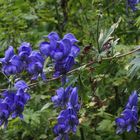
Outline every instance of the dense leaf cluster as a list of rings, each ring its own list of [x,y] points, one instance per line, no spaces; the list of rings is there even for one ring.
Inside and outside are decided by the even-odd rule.
[[[1,97],[0,104],[0,120],[1,128],[0,130],[1,140],[51,140],[55,138],[59,139],[63,138],[73,140],[77,139],[82,140],[140,140],[139,117],[139,95],[140,59],[139,55],[140,31],[140,4],[138,0],[57,0],[0,0],[0,59],[1,63],[0,84]],[[5,130],[4,125],[7,126]]]

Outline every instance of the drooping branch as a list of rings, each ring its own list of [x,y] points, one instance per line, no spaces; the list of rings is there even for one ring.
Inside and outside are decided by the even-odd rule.
[[[92,64],[102,62],[102,61],[115,59],[118,58],[116,59],[120,58],[130,55],[138,51],[140,51],[140,46],[137,46],[139,47],[135,49],[126,53],[117,55],[110,57],[102,58],[100,61],[96,60],[90,62],[79,67],[72,70],[67,73],[68,75],[75,72],[80,70],[84,68],[90,67]],[[45,82],[50,82],[61,78],[62,76],[61,74],[61,76],[54,78],[49,79]],[[30,84],[29,87],[31,87],[35,86],[38,82],[37,82]]]
[[[83,69],[87,68],[96,63],[100,63],[99,62],[101,63],[103,61],[115,59],[118,59],[132,54],[136,52],[140,51],[140,46],[137,47],[137,48],[126,53],[112,56],[112,57],[101,58],[101,60],[100,61],[96,60],[90,61],[89,63],[82,65],[79,67],[72,70],[67,73],[67,75],[69,75],[73,73],[82,69]],[[46,83],[60,79],[62,76],[61,74],[60,76],[55,78],[47,79],[45,83],[44,81],[44,85]],[[30,84],[29,85],[30,89],[31,88],[37,85],[38,83],[38,81]],[[3,91],[8,89],[0,89],[0,91]]]
[[[101,61],[110,60],[117,58],[121,58],[124,57],[128,55],[130,55],[138,51],[140,51],[140,47],[138,47],[138,48],[123,54],[117,55],[110,57],[103,58],[99,61],[101,62]],[[68,72],[68,74],[69,74],[81,69],[82,67],[86,68],[84,67],[88,67],[95,63],[99,63],[100,62],[96,60],[94,61],[92,61],[86,64],[79,67]]]

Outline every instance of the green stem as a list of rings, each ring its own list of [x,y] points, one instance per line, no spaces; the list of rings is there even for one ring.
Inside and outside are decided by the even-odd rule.
[[[97,26],[97,44],[99,54],[100,52],[100,48],[99,43],[98,39],[99,41],[99,28],[100,18],[100,14],[98,15]]]
[[[61,36],[62,34],[62,32],[60,20],[60,16],[58,10],[58,5],[56,1],[55,6],[56,13],[58,24],[58,29]]]
[[[82,127],[80,127],[80,130],[81,140],[85,140],[84,131]]]

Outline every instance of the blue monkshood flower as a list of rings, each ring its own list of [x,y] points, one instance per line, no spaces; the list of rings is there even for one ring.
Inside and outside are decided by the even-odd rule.
[[[46,42],[42,42],[40,45],[40,50],[41,54],[45,55],[43,56],[47,55],[45,56],[50,56],[51,52],[52,52],[52,48],[50,44],[51,43]]]
[[[78,41],[74,36],[74,35],[70,33],[65,35],[63,39],[60,40],[60,39],[57,33],[53,32],[48,35],[49,41],[50,42],[42,42],[40,45],[40,52],[44,55],[49,56],[54,60],[54,64],[55,68],[54,77],[57,77],[61,75],[66,75],[67,72],[71,70],[72,67],[75,63],[75,56],[76,58],[80,51],[80,48],[76,45],[74,44]]]
[[[63,36],[65,37],[62,38],[66,39],[65,38],[70,40],[72,44],[72,45],[77,42],[78,42],[78,41],[73,34],[69,33]]]
[[[49,42],[42,42],[40,45],[40,51],[43,55],[50,56],[51,56],[52,51],[54,51],[55,50],[57,45],[57,41],[60,39],[57,33],[55,32],[51,32],[46,38],[50,39],[49,40]]]
[[[73,65],[75,64],[74,59],[74,58],[70,56],[68,57],[62,61],[55,62],[55,68],[54,77],[57,77],[62,74],[64,75],[69,71],[70,71]]]
[[[55,61],[59,61],[67,57],[71,50],[71,43],[69,39],[64,39],[59,41],[55,40],[53,41],[56,43],[52,43],[53,45],[52,47],[51,42],[50,40],[50,43],[46,42],[42,42],[40,45],[40,49],[41,53],[47,56],[49,56],[55,60]]]
[[[5,101],[10,107],[11,111],[12,111],[14,104],[14,100],[16,93],[16,91],[11,91],[7,90],[3,92],[2,95],[2,96],[5,98],[1,100],[5,100]]]
[[[68,108],[71,108],[76,111],[79,111],[80,107],[79,101],[78,98],[78,90],[76,86],[75,89],[74,87],[70,95],[68,104]]]
[[[68,135],[69,127],[66,123],[65,125],[65,122],[61,122],[63,123],[56,124],[53,129],[54,132],[57,136],[56,140],[69,140]]]
[[[6,75],[16,74],[22,72],[23,68],[23,64],[19,57],[19,56],[14,55],[9,62],[8,64],[7,62],[7,64],[3,66],[4,71]]]
[[[0,126],[4,124],[4,127],[6,127],[8,123],[8,119],[10,115],[11,111],[9,104],[4,100],[1,100],[0,103]]]
[[[2,64],[2,70],[5,74],[9,76],[10,75],[20,73],[23,69],[22,64],[23,64],[19,57],[19,56],[14,55],[14,50],[12,46],[11,46],[6,50],[5,55],[5,57],[0,59],[0,61]]]
[[[24,42],[23,42],[19,48],[18,50],[18,54],[22,61],[23,61],[27,62],[28,60],[29,55],[31,54],[32,50],[30,43]]]
[[[78,53],[79,55],[80,49],[75,43],[78,42],[78,41],[73,34],[69,33],[65,35],[64,35],[63,39],[68,39],[71,43],[71,50],[69,56],[71,56],[75,58],[76,56],[77,58]]]
[[[131,109],[134,107],[132,106],[137,106],[138,99],[137,92],[135,90],[130,96],[128,100],[128,103],[126,104],[126,108]]]
[[[17,81],[14,85],[16,89],[21,89],[25,90],[25,89],[29,88],[25,81],[21,80]]]
[[[67,140],[68,138],[68,133],[72,132],[76,134],[77,126],[79,123],[78,117],[77,114],[80,108],[79,102],[78,99],[78,92],[76,87],[72,88],[71,85],[64,90],[64,88],[59,88],[57,91],[57,96],[56,94],[53,98],[52,96],[52,101],[54,102],[55,106],[62,106],[64,110],[61,111],[58,117],[58,122],[55,126],[54,128],[54,132],[57,136],[57,139],[60,140],[65,139]],[[65,108],[67,109],[64,109]],[[64,138],[65,137],[67,138]]]
[[[32,79],[32,80],[36,80],[38,77],[40,73],[42,78],[44,80],[46,80],[45,73],[44,75],[43,69],[44,63],[44,59],[40,53],[36,51],[32,51],[32,52],[29,57],[27,70],[29,73],[30,74],[33,76]]]
[[[66,105],[68,101],[69,95],[71,91],[72,88],[70,86],[65,89],[63,88],[62,87],[57,90],[56,91],[57,95],[56,95],[52,97],[52,101],[56,107],[61,106],[62,107],[66,106]]]
[[[66,75],[67,72],[69,72],[75,63],[75,60],[74,60],[77,55],[78,55],[79,51],[79,50],[76,46],[72,46],[70,50],[70,51],[66,49],[62,51],[64,52],[63,53],[61,52],[55,52],[53,57],[55,61],[54,64],[55,62],[55,68],[54,77],[58,77],[60,75]],[[66,45],[65,48],[68,48]]]
[[[27,93],[23,91],[25,90],[21,89],[18,89],[18,90],[15,96],[14,101],[14,105],[13,110],[14,110],[12,114],[12,118],[18,117],[19,116],[22,120],[23,118],[23,117],[22,113],[24,109],[24,107],[27,102],[30,98],[30,95]]]
[[[4,63],[6,63],[10,61],[10,60],[14,55],[14,50],[12,46],[8,46],[10,47],[5,51],[5,57],[0,60]]]
[[[52,51],[51,55],[53,56],[51,56],[55,61],[59,61],[63,60],[69,56],[71,56],[75,58],[78,54],[80,50],[79,47],[71,43],[71,40],[67,38],[63,39],[59,41],[58,40],[58,45],[54,51]]]
[[[74,134],[76,131],[78,123],[79,125],[79,121],[77,115],[77,114],[74,109],[70,108],[67,109],[62,111],[61,111],[60,115],[58,117],[58,124],[61,124],[63,122],[64,123],[65,121],[65,125],[66,123],[69,129],[70,132],[71,130]]]
[[[61,39],[60,38],[59,36],[56,32],[53,32],[49,33],[50,34],[46,37],[49,39],[51,47],[53,47],[55,50],[55,48],[57,45],[57,41]]]
[[[119,134],[120,134],[126,131],[129,132],[133,130],[133,131],[137,132],[137,128],[136,128],[138,121],[138,109],[137,105],[138,101],[138,96],[136,91],[134,91],[130,96],[127,104],[126,105],[126,106],[120,117],[115,120],[117,126],[117,130],[116,133]]]
[[[23,119],[23,117],[22,113],[24,109],[24,107],[29,99],[30,99],[30,95],[26,92],[24,91],[27,90],[28,86],[23,80],[20,80],[15,83],[15,87],[16,89],[11,90],[7,90],[2,93],[2,98],[0,100],[0,126],[4,124],[5,128],[6,127],[8,122],[8,118],[11,116],[12,118],[19,117],[22,119]]]
[[[59,40],[60,39],[58,34],[56,32],[52,32],[50,33],[46,36],[44,36],[44,37],[49,39],[50,41]]]
[[[79,123],[78,118],[76,112],[72,109],[68,108],[70,109],[68,109],[61,111],[60,115],[58,117],[58,123],[55,125],[53,130],[54,132],[57,136],[57,140],[62,140],[62,139],[66,140],[70,139],[68,137],[68,132],[69,134],[72,130],[73,133],[75,133],[77,128],[76,128]]]
[[[51,56],[55,61],[60,61],[66,58],[67,56],[68,58],[68,54],[69,55],[71,51],[71,46],[72,48],[70,40],[66,39],[61,39],[63,40],[58,41],[58,45],[55,50],[52,51]]]
[[[136,6],[140,1],[140,0],[128,0],[128,6],[134,11],[136,11],[137,10]]]

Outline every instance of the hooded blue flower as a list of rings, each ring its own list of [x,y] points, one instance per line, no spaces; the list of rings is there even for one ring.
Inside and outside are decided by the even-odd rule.
[[[121,117],[117,118],[115,121],[117,126],[117,130],[116,133],[119,134],[123,133],[125,131],[130,132],[131,130],[135,130],[133,131],[137,132],[137,130],[136,126],[138,122],[138,109],[137,105],[138,101],[138,96],[136,91],[134,91],[130,96],[125,108],[121,115]]]
[[[25,90],[25,89],[29,88],[25,81],[24,80],[21,80],[17,81],[14,85],[16,89],[21,89]]]
[[[78,117],[77,114],[80,108],[78,97],[78,95],[77,88],[75,87],[73,88],[69,86],[64,91],[64,88],[59,88],[57,91],[57,96],[56,94],[53,98],[52,96],[52,101],[54,102],[55,106],[59,106],[63,107],[64,110],[61,111],[58,117],[58,122],[55,126],[53,130],[56,135],[58,140],[63,140],[61,139],[67,140],[68,138],[68,133],[72,132],[76,134],[77,126],[79,123]]]
[[[78,41],[73,34],[69,33],[65,35],[64,34],[64,39],[67,38],[65,39],[69,39],[72,44],[72,45],[77,42],[78,42]]]
[[[11,112],[9,104],[4,100],[3,99],[0,103],[0,125],[3,125],[4,123],[4,127],[6,127],[8,123],[8,119],[10,115]]]
[[[76,113],[73,109],[67,108],[69,109],[64,110],[63,109],[58,117],[58,122],[55,126],[53,130],[56,135],[57,135],[57,139],[60,140],[65,139],[63,140],[68,140],[68,132],[69,134],[72,130],[73,133],[76,133],[77,126],[79,123],[79,121]]]
[[[10,46],[5,52],[5,57],[0,60],[4,63],[6,63],[10,61],[10,60],[14,55],[14,50],[12,46]]]
[[[76,45],[74,44],[78,41],[74,36],[74,35],[70,33],[65,35],[61,41],[57,33],[53,32],[46,37],[49,39],[49,42],[42,42],[40,45],[40,52],[44,55],[49,56],[53,59],[54,63],[55,72],[54,73],[54,77],[57,77],[61,75],[66,75],[67,72],[71,70],[72,67],[75,63],[75,56],[76,58],[80,51],[80,48]],[[64,79],[63,81],[65,81]]]
[[[56,61],[60,61],[64,59],[70,54],[71,50],[71,44],[70,40],[66,39],[63,39],[57,42],[59,43],[56,45],[58,45],[55,50],[54,49],[51,55],[52,58]]]
[[[27,102],[30,98],[30,95],[27,93],[23,91],[25,90],[21,89],[18,89],[18,90],[15,96],[14,101],[14,105],[13,110],[14,110],[12,114],[12,118],[18,117],[19,116],[22,120],[23,116],[22,113],[24,109],[24,107]]]
[[[61,75],[64,75],[71,70],[72,66],[75,64],[74,59],[74,58],[70,56],[68,57],[62,61],[55,62],[55,68],[54,77],[57,77]]]
[[[23,80],[22,80],[15,82],[15,86],[16,90],[7,90],[2,93],[2,99],[0,99],[0,125],[4,125],[3,124],[6,126],[8,122],[8,118],[11,116],[12,118],[19,117],[22,119],[23,117],[22,113],[24,109],[24,106],[28,103],[26,102],[30,99],[30,95],[26,92],[24,91],[27,90],[28,86]]]
[[[44,55],[48,56],[52,56],[52,54],[56,48],[57,44],[57,41],[60,39],[57,33],[55,32],[51,32],[46,38],[50,39],[49,40],[49,42],[42,42],[40,45],[40,52]]]
[[[48,34],[47,38],[49,39],[51,47],[54,49],[55,49],[57,45],[57,41],[61,39],[60,38],[59,36],[56,32],[52,32]]]
[[[79,123],[79,121],[77,115],[77,114],[73,108],[68,108],[68,109],[61,111],[60,115],[58,117],[58,124],[62,122],[64,122],[68,125],[66,126],[69,126],[69,131],[72,131],[74,134],[76,132],[76,128]]]
[[[60,123],[54,126],[53,130],[54,132],[57,136],[56,140],[60,140],[64,139],[65,140],[69,140],[68,135],[69,127],[66,123],[65,125],[65,122],[61,122],[63,123]]]
[[[136,6],[140,1],[140,0],[128,0],[128,6],[134,11],[136,11],[137,10]]]
[[[2,62],[2,70],[5,74],[9,76],[10,75],[20,73],[23,69],[22,64],[23,64],[18,55],[17,57],[14,53],[14,50],[12,46],[11,46],[6,50],[5,55],[5,57],[0,59],[0,62]]]
[[[7,90],[3,92],[2,95],[2,96],[5,98],[1,100],[5,100],[5,101],[9,106],[11,111],[12,111],[14,104],[14,100],[16,92],[17,91],[11,91]]]
[[[20,57],[22,61],[26,61],[27,63],[29,55],[31,54],[32,50],[30,43],[24,42],[23,42],[19,48],[18,51],[19,57]]]
[[[76,45],[72,45],[72,44],[70,40],[65,38],[66,39],[62,39],[60,42],[59,40],[58,47],[55,51],[55,52],[52,53],[52,58],[54,59],[55,63],[55,68],[56,72],[59,71],[61,75],[62,74],[66,74],[69,70],[70,71],[72,67],[75,63],[74,58],[75,60],[75,58],[78,54],[80,50]],[[60,63],[62,68],[60,69],[58,65],[60,65]]]
[[[69,52],[70,54],[71,47],[71,43],[69,39],[63,39],[59,41],[59,38],[57,37],[55,37],[57,33],[52,32],[54,33],[52,34],[51,32],[48,36],[48,37],[50,41],[51,42],[42,42],[40,45],[40,52],[44,55],[49,56],[54,59],[54,60],[59,61],[63,59],[68,56]]]
[[[36,80],[38,77],[40,73],[42,78],[44,81],[46,79],[45,75],[43,71],[44,61],[44,59],[40,53],[36,51],[32,51],[32,52],[29,57],[27,71],[30,72],[28,73],[32,75],[32,80]]]
[[[70,92],[71,92],[71,87],[70,86],[65,89],[63,88],[62,87],[57,90],[56,91],[57,95],[53,96],[52,98],[52,102],[54,102],[54,104],[57,108],[57,106],[62,106],[63,107],[67,104]]]
[[[45,55],[43,56],[47,55],[45,56],[50,56],[52,48],[51,49],[50,43],[46,42],[42,42],[40,45],[40,50],[41,54]]]
[[[78,94],[77,87],[73,88],[73,89],[69,98],[68,107],[69,108],[71,108],[76,111],[79,111],[80,107],[79,101],[78,98]]]

